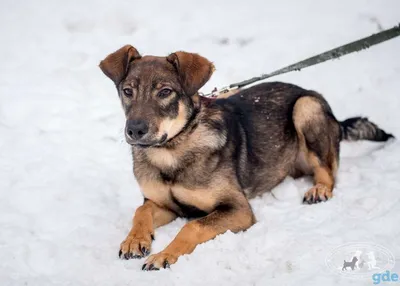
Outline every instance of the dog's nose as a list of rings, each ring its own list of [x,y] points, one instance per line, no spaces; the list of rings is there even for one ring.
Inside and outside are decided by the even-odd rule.
[[[128,120],[126,124],[126,132],[127,136],[133,139],[135,139],[137,140],[141,138],[146,134],[147,134],[149,129],[148,124],[146,121],[142,120]]]

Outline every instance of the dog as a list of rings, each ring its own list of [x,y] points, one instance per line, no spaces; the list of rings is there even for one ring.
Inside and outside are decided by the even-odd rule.
[[[126,239],[121,243],[119,255],[122,259],[141,258],[149,255],[155,229],[168,223],[179,217],[191,218],[174,239],[162,252],[149,256],[143,265],[142,270],[155,270],[168,267],[177,261],[180,256],[191,253],[197,245],[206,242],[227,231],[240,232],[250,228],[256,221],[248,200],[271,190],[287,176],[297,177],[307,175],[313,176],[315,185],[304,195],[304,202],[310,204],[321,202],[331,198],[339,161],[339,145],[342,140],[359,140],[386,141],[393,136],[388,134],[366,118],[356,117],[341,122],[336,119],[328,103],[319,93],[286,83],[276,82],[263,83],[215,100],[206,100],[199,95],[198,91],[210,78],[215,69],[211,62],[198,54],[179,51],[165,57],[143,56],[132,45],[126,45],[105,58],[99,65],[104,74],[114,82],[126,117],[125,135],[127,143],[131,144],[134,165],[133,171],[144,198],[143,205],[137,209],[133,218],[133,226]]]
[[[353,270],[354,270],[356,263],[359,260],[355,257],[354,256],[351,262],[346,262],[344,259],[344,265],[343,263],[342,271],[347,270],[347,267],[349,267]]]

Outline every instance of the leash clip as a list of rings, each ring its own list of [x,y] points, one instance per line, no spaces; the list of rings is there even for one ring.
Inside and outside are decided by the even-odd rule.
[[[239,88],[237,87],[231,87],[227,86],[220,89],[218,89],[215,87],[211,92],[211,93],[206,94],[200,93],[200,96],[208,98],[226,97],[228,94],[235,93],[235,89],[236,90]]]

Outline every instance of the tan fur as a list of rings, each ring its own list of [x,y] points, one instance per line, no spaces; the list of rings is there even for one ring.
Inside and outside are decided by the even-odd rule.
[[[159,127],[159,133],[158,137],[160,137],[164,134],[168,134],[168,139],[172,138],[180,132],[181,130],[185,125],[187,121],[187,114],[185,106],[181,103],[179,103],[178,115],[176,118],[170,119],[171,118],[164,119],[161,123]]]
[[[141,178],[139,178],[138,183],[139,181],[140,188],[143,194],[147,199],[152,201],[161,206],[168,206],[172,204],[170,189],[170,186],[159,181],[155,180],[148,180]]]
[[[186,187],[181,184],[167,183],[163,183],[160,181],[154,180],[144,181],[143,177],[139,177],[139,185],[144,196],[158,205],[173,210],[177,211],[177,207],[172,200],[172,196],[179,200],[182,203],[193,206],[206,212],[210,212],[214,209],[217,202],[224,199],[224,197],[229,197],[236,191],[238,187],[235,183],[229,184],[229,180],[226,180],[228,175],[222,175],[213,177],[210,183],[213,187],[212,189],[208,188],[193,188],[193,189]]]
[[[179,153],[183,153],[178,150],[171,151],[167,149],[163,148],[158,148],[156,149],[151,149],[146,152],[146,154],[149,159],[151,163],[160,168],[172,168],[174,169],[178,166],[179,162]]]
[[[324,184],[318,184],[320,183],[316,184],[310,189],[310,190],[305,193],[304,198],[305,201],[324,200],[330,199],[332,196],[332,191],[329,187]]]
[[[158,206],[153,202],[148,199],[145,203],[136,210],[133,220],[133,226],[126,239],[122,242],[120,247],[121,251],[120,256],[128,254],[132,256],[142,257],[146,254],[142,252],[144,247],[145,251],[146,252],[151,250],[151,243],[154,236],[154,229],[168,223],[176,218],[176,215],[172,212],[164,208]]]
[[[295,105],[293,113],[293,117],[296,129],[300,130],[308,123],[318,119],[319,118],[323,115],[321,109],[321,105],[315,98],[311,97],[303,97],[299,99],[298,99]]]
[[[144,268],[146,271],[150,267],[160,268],[167,267],[177,261],[180,256],[192,253],[196,246],[216,237],[216,236],[225,232],[227,227],[234,232],[240,231],[245,227],[247,228],[254,224],[255,219],[247,204],[247,207],[243,206],[242,212],[232,212],[231,214],[222,216],[217,212],[215,212],[206,217],[187,223],[182,229],[171,243],[162,251],[160,253],[149,256],[145,263]],[[212,224],[208,223],[212,221]]]
[[[333,188],[334,180],[332,176],[332,170],[328,169],[328,168],[321,165],[321,163],[318,158],[314,153],[310,152],[309,153],[309,163],[313,168],[314,176],[314,180],[316,184],[320,183],[325,185],[329,188],[331,189]]]
[[[186,203],[194,206],[202,210],[207,211],[212,210],[216,203],[218,196],[215,192],[211,192],[207,189],[203,190],[199,189],[193,190],[188,189],[181,185],[167,184],[155,181],[144,183],[140,183],[140,187],[145,197],[161,206],[176,210],[176,206],[175,206],[171,199],[172,194],[183,203]]]
[[[336,159],[331,160],[333,161],[332,164],[332,168],[331,172],[333,177],[335,177],[337,173],[338,167],[338,160]]]
[[[233,89],[227,92],[220,93],[217,97],[219,99],[227,98],[233,95],[238,93],[241,89],[239,88],[237,89]]]
[[[322,163],[316,154],[308,149],[306,143],[303,129],[308,125],[324,119],[324,116],[320,102],[316,99],[312,97],[302,97],[296,102],[293,113],[294,124],[299,138],[299,151],[296,163],[297,172],[304,174],[313,174],[315,184],[305,195],[305,200],[310,200],[315,198],[324,200],[331,197],[334,184],[334,177],[337,167],[337,161],[334,156],[329,156],[333,158],[333,162],[330,162],[326,165],[322,165]]]
[[[206,212],[210,212],[214,209],[218,199],[220,195],[219,193],[215,191],[211,192],[210,189],[198,189],[192,190],[185,187],[181,185],[174,185],[171,189],[172,194],[181,202],[186,204],[191,205]]]
[[[157,254],[149,256],[145,263],[145,267],[152,265],[157,268],[162,268],[166,266],[165,263],[172,264],[178,260],[179,256],[193,252],[193,251],[197,245],[213,238],[218,234],[215,230],[210,228],[208,229],[203,226],[196,221],[194,221],[186,224],[171,243],[161,252]]]
[[[153,209],[153,223],[154,229],[165,225],[169,223],[174,220],[177,216],[174,212],[165,208],[163,208],[156,206],[159,208],[157,209]]]

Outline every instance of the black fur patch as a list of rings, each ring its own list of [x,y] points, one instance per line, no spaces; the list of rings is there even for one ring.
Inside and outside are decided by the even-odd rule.
[[[181,202],[176,198],[173,196],[172,195],[172,199],[174,203],[175,204],[179,207],[181,212],[179,215],[183,217],[190,218],[197,218],[206,216],[208,213],[195,207],[194,206],[185,204]]]
[[[164,182],[168,182],[172,183],[174,181],[175,175],[169,173],[161,172],[160,173],[161,178]]]

